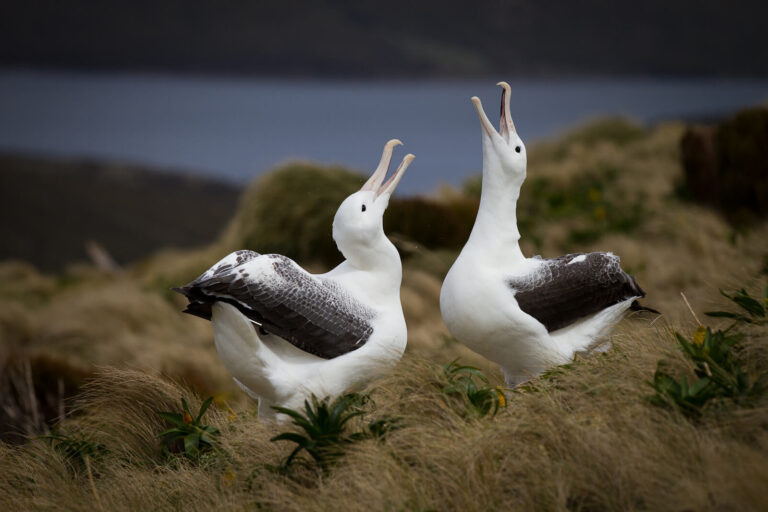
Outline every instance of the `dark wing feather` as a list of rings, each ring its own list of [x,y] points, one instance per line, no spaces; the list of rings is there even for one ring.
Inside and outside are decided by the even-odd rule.
[[[279,336],[300,349],[326,359],[334,358],[359,348],[365,344],[373,331],[371,320],[376,316],[372,310],[354,299],[341,288],[330,281],[320,281],[309,275],[288,258],[280,255],[265,255],[273,265],[268,279],[260,279],[249,275],[246,263],[259,255],[250,251],[238,251],[238,253],[248,253],[239,264],[232,255],[187,285],[175,290],[185,295],[190,302],[185,312],[211,320],[211,305],[218,300],[232,304],[264,330]]]
[[[543,324],[551,332],[570,325],[583,318],[630,298],[644,297],[645,293],[638,285],[632,276],[625,273],[620,267],[618,257],[608,253],[589,253],[587,254],[570,254],[556,259],[544,260],[542,266],[532,275],[519,278],[510,278],[507,283],[515,292],[515,297],[520,308]],[[571,261],[580,256],[584,256],[583,261]]]

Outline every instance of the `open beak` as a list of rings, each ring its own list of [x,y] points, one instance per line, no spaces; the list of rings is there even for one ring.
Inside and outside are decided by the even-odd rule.
[[[500,126],[499,134],[507,140],[510,133],[516,132],[510,113],[510,93],[511,89],[508,83],[504,82],[500,82],[496,84],[502,87]],[[474,95],[472,101],[477,111],[482,127],[486,134],[490,137],[497,133],[484,111],[480,99]]]
[[[515,133],[516,131],[510,112],[510,98],[511,88],[507,82],[502,81],[496,84],[502,87],[502,94],[500,110],[500,127],[499,134],[508,139],[510,133]]]
[[[411,154],[406,155],[393,175],[385,183],[384,180],[388,171],[394,147],[403,143],[395,138],[386,143],[382,155],[381,161],[373,174],[360,190],[365,191],[374,191],[376,200],[381,195],[391,196],[402,177],[405,171],[415,157]]]
[[[484,131],[488,137],[491,137],[497,132],[489,120],[483,109],[482,104],[480,100],[477,96],[473,96],[471,99],[477,111],[482,127]]]

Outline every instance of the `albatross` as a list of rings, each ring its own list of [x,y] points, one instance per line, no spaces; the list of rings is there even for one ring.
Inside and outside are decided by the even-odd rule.
[[[609,252],[569,254],[554,259],[526,258],[519,247],[520,233],[517,226],[516,206],[526,174],[527,163],[525,146],[517,132],[510,113],[510,85],[500,81],[502,89],[500,128],[497,132],[486,115],[479,98],[471,98],[481,123],[483,161],[481,198],[476,220],[468,240],[447,275],[441,288],[440,305],[443,318],[452,335],[474,351],[499,364],[509,385],[514,386],[539,374],[551,367],[571,361],[576,352],[591,349],[606,336],[629,308],[653,310],[638,305],[637,299],[646,296],[635,280],[621,269],[619,257]]]
[[[364,384],[383,368],[399,360],[406,346],[407,332],[399,295],[402,273],[400,254],[384,234],[382,219],[390,198],[414,156],[406,155],[393,175],[385,182],[394,147],[402,143],[395,139],[385,145],[380,163],[364,186],[342,202],[333,220],[332,235],[345,260],[326,274],[310,274],[287,256],[242,250],[231,253],[187,285],[173,289],[186,296],[189,302],[184,312],[211,320],[215,344],[222,362],[239,386],[258,402],[259,417],[268,418],[276,416],[272,406],[299,408],[309,396],[334,397]]]

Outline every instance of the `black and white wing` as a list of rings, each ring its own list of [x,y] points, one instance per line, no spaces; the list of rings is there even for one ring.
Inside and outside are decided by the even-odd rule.
[[[621,269],[619,257],[609,253],[570,254],[562,257],[542,261],[540,266],[531,274],[508,279],[507,283],[513,290],[520,309],[543,324],[551,332],[562,328],[611,306],[629,299],[642,297],[646,295],[633,278]]]
[[[362,347],[373,332],[374,311],[351,296],[340,286],[331,281],[312,276],[286,256],[272,254],[263,255],[250,251],[238,251],[229,255],[195,280],[183,287],[173,289],[187,296],[189,303],[185,312],[210,320],[212,303],[222,301],[233,305],[266,332],[277,335],[300,349],[325,359],[334,358]]]

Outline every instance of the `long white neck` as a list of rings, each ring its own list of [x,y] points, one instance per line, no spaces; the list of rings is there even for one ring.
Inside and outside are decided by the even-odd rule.
[[[351,244],[347,247],[339,247],[346,260],[327,274],[329,276],[344,282],[351,287],[357,288],[369,295],[380,295],[384,297],[396,296],[399,301],[399,291],[402,279],[402,268],[399,254],[393,243],[384,235],[383,230],[371,240],[364,244],[360,243]]]
[[[516,209],[522,183],[525,178],[525,169],[522,173],[513,173],[503,168],[489,141],[484,136],[483,150],[482,193],[478,213],[466,249],[482,251],[485,258],[497,259],[501,264],[512,265],[525,259],[519,247],[520,234],[517,224]]]

